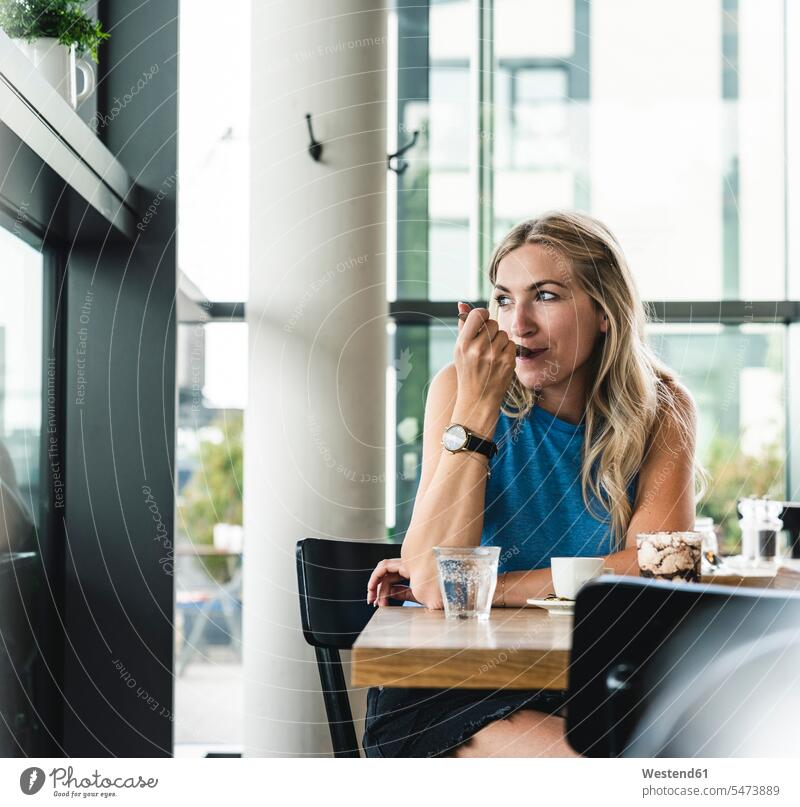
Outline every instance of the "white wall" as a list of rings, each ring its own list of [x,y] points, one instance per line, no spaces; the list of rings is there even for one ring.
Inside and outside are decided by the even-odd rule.
[[[328,754],[330,746],[313,653],[301,637],[293,549],[300,537],[379,539],[384,536],[386,311],[385,250],[385,152],[386,14],[381,0],[285,0],[253,4],[250,219],[249,394],[245,423],[245,528],[247,540],[244,580],[245,752],[247,756]],[[314,163],[307,152],[306,112],[312,112],[315,134],[324,144],[323,163]]]

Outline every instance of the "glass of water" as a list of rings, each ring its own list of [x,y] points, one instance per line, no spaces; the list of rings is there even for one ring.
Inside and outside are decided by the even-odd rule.
[[[456,547],[442,546],[433,548],[438,566],[439,583],[442,594],[446,618],[464,619],[473,618],[485,621],[489,618],[492,601],[497,582],[500,547],[481,546],[475,547]]]

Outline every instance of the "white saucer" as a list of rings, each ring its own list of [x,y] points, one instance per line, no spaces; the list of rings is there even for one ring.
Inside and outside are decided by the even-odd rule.
[[[575,600],[541,599],[528,599],[526,604],[547,610],[551,616],[562,615],[570,616],[574,614]]]

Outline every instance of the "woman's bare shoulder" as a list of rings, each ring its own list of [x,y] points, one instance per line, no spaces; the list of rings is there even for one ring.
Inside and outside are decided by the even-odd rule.
[[[698,417],[697,407],[693,396],[685,386],[675,379],[660,379],[659,401],[652,433],[653,440],[659,448],[675,450],[679,446],[693,446],[695,441]]]
[[[659,408],[660,419],[664,418],[673,413],[683,420],[695,421],[697,414],[697,408],[694,398],[689,390],[676,379],[662,379],[661,383],[662,391],[662,398]]]

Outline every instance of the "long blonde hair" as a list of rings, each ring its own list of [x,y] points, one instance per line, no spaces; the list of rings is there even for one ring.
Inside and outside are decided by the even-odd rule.
[[[568,261],[572,270],[571,277],[605,314],[608,321],[607,333],[598,338],[590,360],[590,377],[584,421],[585,427],[581,480],[584,502],[591,513],[594,509],[592,498],[607,511],[598,517],[609,517],[615,549],[623,549],[632,511],[627,492],[649,449],[657,416],[672,417],[679,427],[679,433],[689,435],[693,427],[685,408],[678,400],[678,388],[676,375],[655,356],[645,340],[646,311],[620,246],[610,231],[599,221],[585,214],[565,211],[554,211],[516,225],[493,252],[489,267],[489,281],[495,286],[499,262],[513,250],[525,244],[539,244],[548,249],[557,261]],[[507,392],[502,411],[511,418],[524,418],[536,404],[536,393],[523,385],[515,374]],[[695,459],[695,477],[701,488],[706,474]],[[488,306],[493,319],[497,319],[498,305],[493,296]]]

